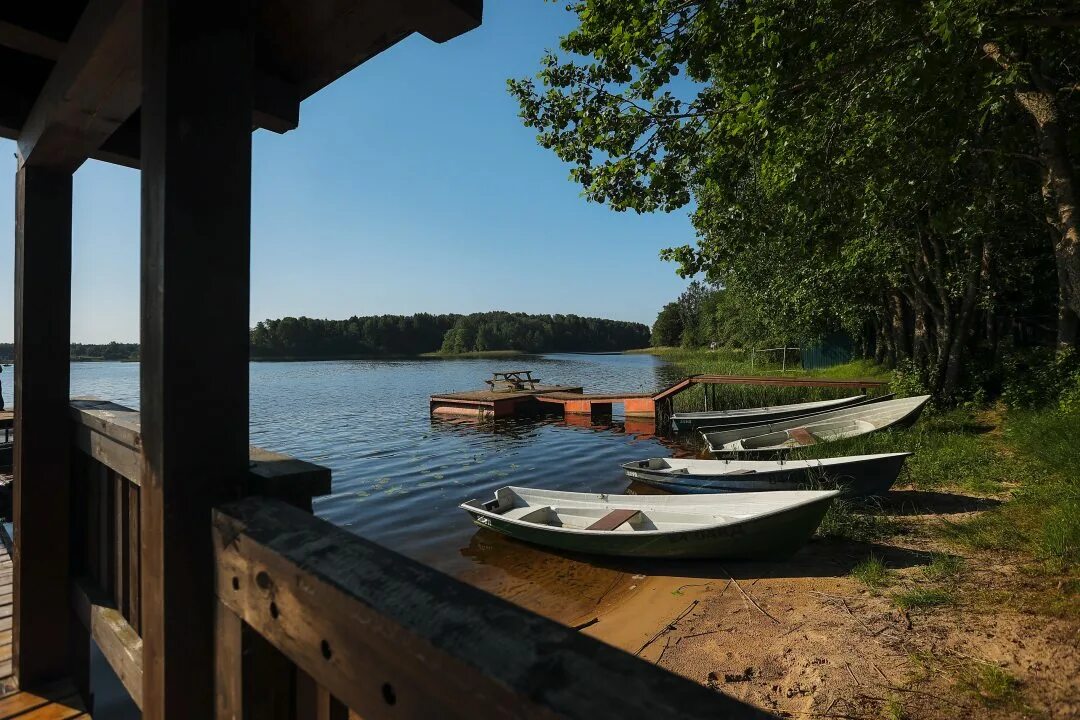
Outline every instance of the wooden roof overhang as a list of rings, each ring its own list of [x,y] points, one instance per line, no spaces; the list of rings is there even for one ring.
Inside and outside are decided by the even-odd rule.
[[[51,0],[47,2],[9,2],[0,5],[0,136],[18,141],[19,165],[39,165],[75,171],[88,157],[137,168],[140,160],[140,129],[139,110],[142,94],[142,0]],[[416,32],[440,44],[480,25],[483,0],[259,0],[257,14],[253,125],[281,134],[298,126],[300,102],[372,57]]]

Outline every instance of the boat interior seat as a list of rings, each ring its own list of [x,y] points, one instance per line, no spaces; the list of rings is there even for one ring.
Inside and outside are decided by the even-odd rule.
[[[501,514],[504,518],[536,523],[546,523],[550,518],[552,514],[552,508],[549,506],[524,506],[512,508]]]
[[[804,427],[797,427],[787,431],[790,438],[796,441],[801,445],[806,446],[816,444],[816,439],[812,433]]]
[[[602,531],[609,531],[614,530],[624,523],[629,521],[642,512],[638,509],[614,509],[586,528],[587,530]]]

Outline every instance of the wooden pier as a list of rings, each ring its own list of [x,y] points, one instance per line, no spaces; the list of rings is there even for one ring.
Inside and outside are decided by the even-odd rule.
[[[484,390],[444,393],[431,396],[429,407],[431,414],[455,415],[493,419],[560,410],[564,415],[593,416],[610,415],[614,404],[622,404],[627,418],[657,418],[659,423],[670,416],[674,396],[696,385],[730,384],[849,389],[879,389],[887,386],[887,382],[872,380],[840,380],[777,376],[717,375],[694,375],[686,378],[656,393],[585,393],[582,386],[550,386],[536,385],[530,389],[517,389],[508,391]]]

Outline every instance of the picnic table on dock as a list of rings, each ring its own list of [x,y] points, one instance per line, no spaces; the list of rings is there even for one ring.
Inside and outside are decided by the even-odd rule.
[[[510,371],[493,372],[493,378],[484,382],[489,385],[492,391],[497,391],[510,392],[514,391],[535,389],[539,379],[533,378],[531,370],[516,370]]]

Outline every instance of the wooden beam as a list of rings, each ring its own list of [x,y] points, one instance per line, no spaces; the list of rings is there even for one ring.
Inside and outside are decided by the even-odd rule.
[[[0,21],[0,46],[10,48],[26,54],[45,59],[55,61],[59,59],[64,49],[65,43],[9,22]]]
[[[129,694],[137,707],[142,707],[143,676],[142,641],[135,629],[126,621],[122,614],[105,599],[104,593],[82,580],[72,584],[71,600],[74,611]]]
[[[70,358],[70,311],[72,179],[68,172],[25,167],[18,170],[16,186],[15,369],[14,521],[16,526],[14,626],[15,673],[23,687],[67,674],[69,613],[67,600],[71,567],[69,550],[70,436],[67,417]]]
[[[20,164],[52,167],[73,172],[117,130],[139,106],[140,78],[139,26],[141,15],[141,0],[90,0],[21,130],[18,142]]]
[[[454,579],[278,501],[251,498],[215,511],[213,524],[217,598],[361,718],[449,717],[472,718],[531,717],[765,718],[769,715]]]
[[[141,571],[142,634],[144,642],[144,719],[212,718],[214,711],[214,649],[213,556],[210,528],[212,506],[241,493],[248,469],[248,355],[249,335],[251,138],[254,73],[254,31],[253,2],[221,3],[210,0],[145,0],[143,8],[142,221],[141,433],[143,448],[141,503],[142,566]],[[208,341],[217,348],[212,357],[199,349]]]

